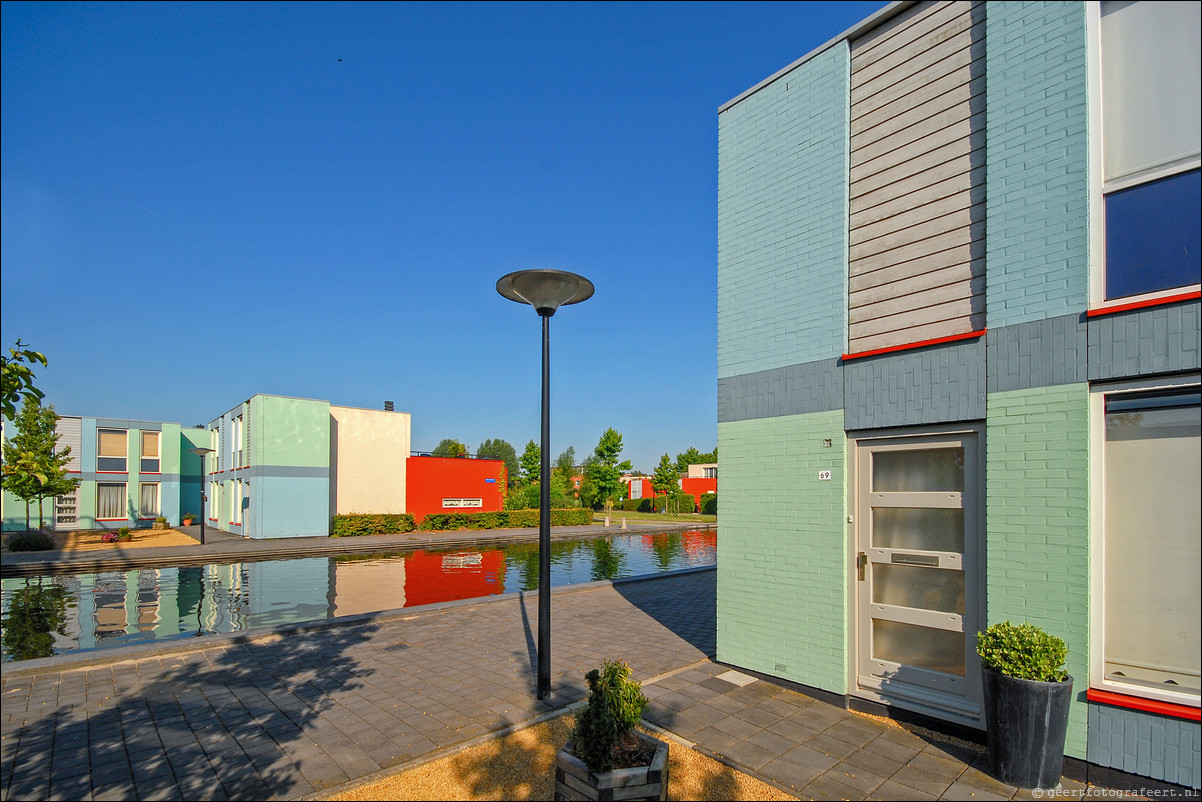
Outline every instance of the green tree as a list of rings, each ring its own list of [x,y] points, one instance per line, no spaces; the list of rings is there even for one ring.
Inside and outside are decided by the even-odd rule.
[[[431,456],[438,457],[466,457],[468,453],[466,446],[462,443],[453,439],[448,438],[442,440],[431,453]]]
[[[513,446],[503,439],[486,439],[477,449],[476,456],[482,458],[500,459],[504,461],[506,469],[508,487],[512,487],[519,477],[519,465],[516,452]]]
[[[38,362],[44,367],[48,364],[45,356],[28,348],[18,339],[13,348],[9,349],[9,357],[0,356],[0,387],[3,399],[3,417],[9,420],[14,420],[16,415],[16,404],[22,400],[38,402],[45,396],[34,385],[34,374],[31,366]]]
[[[13,660],[21,660],[48,657],[54,654],[54,633],[66,636],[66,615],[67,599],[65,590],[56,584],[42,585],[42,578],[38,576],[36,585],[31,585],[30,580],[26,578],[26,586],[17,590],[12,594],[3,632],[3,645]]]
[[[626,487],[621,481],[622,472],[631,470],[632,465],[629,460],[617,462],[622,450],[622,435],[609,427],[602,435],[594,451],[594,460],[586,467],[586,475],[589,479],[596,494],[596,500],[609,504],[623,496]]]
[[[29,528],[29,504],[37,500],[39,507],[39,530],[44,524],[42,501],[47,498],[70,493],[80,481],[68,477],[65,468],[70,459],[70,447],[58,449],[57,416],[53,406],[43,408],[36,399],[26,396],[19,413],[14,420],[16,431],[14,436],[3,444],[3,467],[1,472],[3,488],[26,503],[26,528]]]
[[[683,473],[687,472],[688,466],[694,464],[717,463],[717,448],[712,452],[707,453],[699,452],[695,447],[691,447],[684,452],[677,455],[676,462],[676,468],[679,473]]]
[[[665,453],[656,468],[651,481],[653,489],[657,496],[666,496],[677,490],[679,483],[679,471],[670,459],[669,455]],[[657,507],[660,506],[657,500]]]
[[[530,483],[539,481],[541,473],[541,448],[531,439],[527,444],[523,453],[520,459],[520,465],[522,473],[522,478],[525,482]]]

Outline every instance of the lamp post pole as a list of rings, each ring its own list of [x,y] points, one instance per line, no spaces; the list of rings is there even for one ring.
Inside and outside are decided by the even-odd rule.
[[[533,269],[510,273],[498,280],[497,289],[501,295],[511,300],[532,305],[542,320],[542,373],[540,455],[540,510],[539,539],[537,665],[537,698],[545,701],[550,695],[550,643],[551,637],[550,616],[550,526],[549,349],[549,320],[560,306],[578,303],[592,297],[595,288],[588,279],[570,272],[547,269]]]
[[[212,453],[214,449],[203,447],[196,447],[189,450],[200,458],[201,469],[200,474],[201,487],[200,532],[200,545],[205,545],[205,503],[207,499],[205,492],[205,458],[207,454]]]

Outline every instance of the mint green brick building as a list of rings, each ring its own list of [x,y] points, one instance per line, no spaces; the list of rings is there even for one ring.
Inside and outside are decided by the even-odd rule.
[[[901,2],[891,6],[730,101],[719,110],[718,427],[722,457],[717,636],[719,661],[786,680],[856,708],[910,715],[975,729],[983,728],[975,633],[994,621],[1030,621],[1066,639],[1074,688],[1066,753],[1078,775],[1105,768],[1197,789],[1200,783],[1200,443],[1202,145],[1199,129],[1199,4],[1195,4],[998,2]]]

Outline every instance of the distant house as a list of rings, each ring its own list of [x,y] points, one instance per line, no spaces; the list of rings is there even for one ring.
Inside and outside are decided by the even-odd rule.
[[[1201,784],[1200,443],[1202,145],[1199,84],[1200,4],[1165,2],[896,2],[723,105],[718,114],[718,437],[722,460],[716,656],[721,662],[789,680],[867,710],[901,710],[974,728],[983,727],[976,633],[992,622],[1028,620],[1067,640],[1075,685],[1065,753],[1085,763],[1196,788]]]

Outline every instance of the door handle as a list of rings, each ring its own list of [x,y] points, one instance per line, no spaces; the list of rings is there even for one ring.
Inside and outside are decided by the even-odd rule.
[[[864,552],[859,552],[856,564],[857,564],[858,580],[863,582],[865,579],[865,571],[868,560],[868,555]]]

